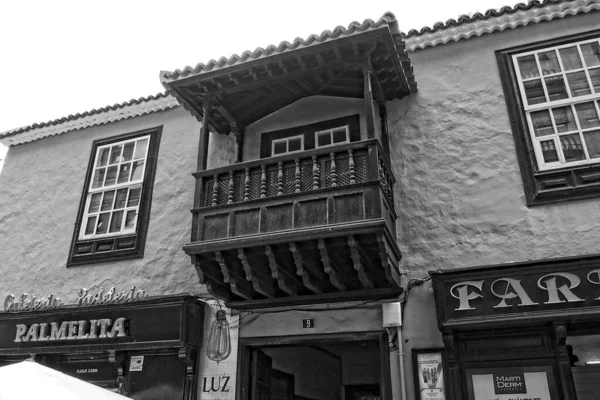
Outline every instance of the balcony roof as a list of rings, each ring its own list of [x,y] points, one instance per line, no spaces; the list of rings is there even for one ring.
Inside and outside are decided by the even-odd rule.
[[[242,128],[304,97],[316,95],[363,98],[363,77],[362,70],[366,68],[372,72],[375,98],[380,102],[403,97],[417,90],[411,64],[393,14],[387,12],[379,21],[366,20],[362,23],[353,22],[347,28],[339,26],[333,30],[309,37],[262,48],[225,58],[171,72],[160,72],[161,83],[200,121],[203,117],[202,103],[206,99],[211,99],[213,107],[210,117],[211,128],[220,133],[229,133],[233,127]]]

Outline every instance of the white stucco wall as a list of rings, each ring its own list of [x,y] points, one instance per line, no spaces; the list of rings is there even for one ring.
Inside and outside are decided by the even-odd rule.
[[[194,180],[191,174],[196,168],[197,153],[200,124],[182,108],[178,107],[170,110],[51,137],[12,147],[0,178],[0,263],[4,278],[0,280],[0,299],[9,294],[33,293],[41,297],[53,293],[68,303],[75,302],[78,288],[109,287],[114,285],[124,290],[134,285],[152,295],[158,295],[187,292],[202,293],[195,270],[181,248],[190,238]],[[66,264],[85,178],[93,141],[163,125],[154,185],[150,219],[144,258],[66,268]]]
[[[391,158],[396,180],[395,193],[398,242],[403,254],[401,269],[408,272],[403,281],[427,276],[427,271],[434,270],[588,254],[599,252],[600,225],[595,217],[600,215],[600,198],[527,208],[516,151],[495,54],[497,50],[597,29],[600,20],[597,13],[518,28],[417,51],[410,54],[419,90],[405,99],[388,103],[388,123],[391,139]],[[433,293],[430,281],[410,291],[404,314],[404,349],[408,399],[415,399],[411,353],[414,348],[439,348],[444,346],[437,325]]]

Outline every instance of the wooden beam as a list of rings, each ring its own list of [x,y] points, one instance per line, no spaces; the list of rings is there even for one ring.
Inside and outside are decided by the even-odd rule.
[[[364,103],[366,120],[367,136],[369,138],[375,138],[375,126],[374,122],[375,118],[375,112],[373,102],[373,96],[371,83],[371,79],[372,71],[368,64],[363,66],[362,73],[363,71],[364,85]]]
[[[270,282],[270,277],[266,277],[261,274],[257,266],[252,266],[244,250],[240,248],[238,251],[238,256],[241,262],[246,275],[247,280],[251,282],[254,290],[268,298],[275,298],[275,289],[271,280]]]
[[[245,130],[240,128],[236,126],[232,127],[232,133],[234,134],[236,143],[236,158],[235,162],[238,163],[242,162],[243,154],[243,145]]]
[[[254,291],[252,287],[242,278],[236,275],[233,270],[232,266],[228,265],[223,255],[220,251],[215,251],[215,257],[220,267],[224,277],[224,282],[229,284],[231,291],[235,294],[247,300],[251,300],[253,297]]]
[[[260,81],[259,82],[258,77],[256,81],[238,85],[228,88],[224,88],[223,92],[219,93],[219,96],[228,95],[244,91],[250,91],[267,84],[272,85],[290,80],[294,80],[301,76],[309,74],[317,74],[321,72],[328,71],[348,65],[356,65],[359,69],[361,64],[359,61],[341,63],[336,60],[335,62],[331,62],[312,68],[308,68],[304,71],[299,71],[280,75],[268,80]]]
[[[401,276],[397,268],[397,260],[393,259],[396,261],[396,264],[389,262],[389,256],[396,253],[391,249],[390,249],[388,244],[384,237],[383,233],[379,232],[377,235],[377,239],[381,261],[382,265],[384,269],[386,278],[390,284],[395,285],[398,287],[402,287],[401,282]]]
[[[350,234],[347,239],[350,250],[350,255],[353,262],[353,268],[357,271],[359,279],[362,285],[368,288],[373,289],[374,285],[372,281],[369,277],[364,268],[361,262],[361,258],[358,251],[356,239]]]
[[[279,288],[286,293],[291,296],[297,296],[301,286],[296,277],[289,274],[277,261],[274,253],[271,246],[267,245],[265,248],[265,253],[268,259],[270,268],[272,273],[272,276],[278,283]]]
[[[199,278],[199,283],[205,285],[209,293],[210,293],[216,297],[227,301],[231,301],[231,293],[226,285],[221,282],[216,278],[206,273],[202,266],[202,261],[197,258],[194,264],[197,274]]]
[[[322,276],[319,283],[319,277],[314,275],[313,276],[314,268],[309,268],[308,263],[304,259],[298,248],[294,242],[288,244],[296,266],[297,275],[301,277],[305,286],[315,294],[323,294],[323,289],[321,283],[323,281]]]
[[[206,170],[207,166],[208,150],[209,140],[209,136],[210,114],[212,110],[212,98],[205,98],[203,101],[203,120],[200,135],[198,152],[197,167],[197,171],[202,171]]]
[[[333,261],[330,259],[326,245],[323,239],[318,239],[318,246],[320,253],[321,257],[321,261],[324,266],[324,271],[329,275],[329,279],[333,286],[342,291],[346,291],[348,290],[346,286],[343,282],[343,275],[336,265],[334,265]]]

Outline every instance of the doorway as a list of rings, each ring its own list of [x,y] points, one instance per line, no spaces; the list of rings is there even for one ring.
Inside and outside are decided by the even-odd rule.
[[[241,373],[238,383],[238,399],[243,400],[370,400],[391,399],[391,389],[389,367],[389,348],[386,334],[381,332],[362,333],[246,339],[240,339],[240,350],[239,365]]]

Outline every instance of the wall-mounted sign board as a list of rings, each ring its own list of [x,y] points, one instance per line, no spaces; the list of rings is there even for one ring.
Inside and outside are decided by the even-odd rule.
[[[468,394],[468,400],[515,400],[520,399],[543,400],[557,400],[557,393],[554,383],[551,367],[539,366],[534,367],[510,367],[475,369],[466,369]]]
[[[420,400],[445,400],[445,384],[443,352],[441,349],[427,349],[423,350],[417,349],[413,349],[413,369],[415,377],[415,382],[416,398]]]

